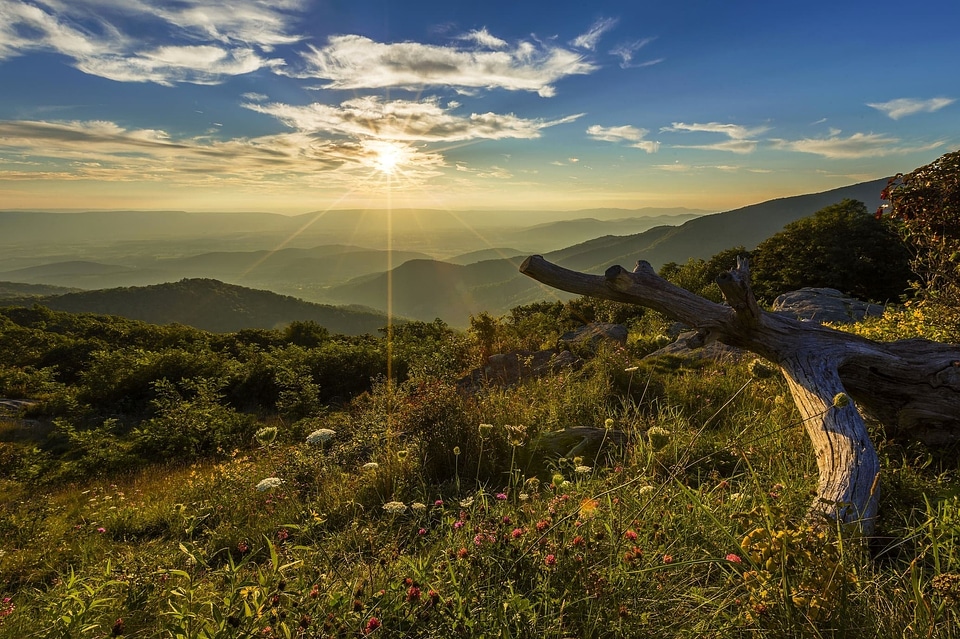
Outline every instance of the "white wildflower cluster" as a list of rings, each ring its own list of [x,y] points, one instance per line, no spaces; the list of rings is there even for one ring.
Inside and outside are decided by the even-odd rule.
[[[256,489],[259,492],[264,492],[278,488],[283,484],[283,480],[277,477],[269,477],[262,480],[257,484]]]
[[[419,513],[426,512],[427,508],[426,504],[419,502],[413,502],[410,507],[413,511]]]
[[[368,462],[362,465],[362,469],[368,471],[374,471],[379,468],[379,464],[376,462]]]
[[[307,436],[306,442],[313,445],[319,445],[324,444],[332,440],[336,433],[334,430],[326,428],[321,428],[314,431]]]
[[[383,509],[387,512],[394,515],[401,514],[405,512],[407,507],[403,502],[395,501],[391,501],[383,504]]]
[[[578,474],[587,474],[592,471],[592,467],[585,465],[577,465],[574,470]]]

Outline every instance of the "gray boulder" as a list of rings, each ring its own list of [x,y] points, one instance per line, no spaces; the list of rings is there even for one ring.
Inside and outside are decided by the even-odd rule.
[[[771,310],[797,319],[827,323],[850,323],[862,320],[868,316],[881,316],[884,311],[884,306],[861,301],[831,288],[805,288],[786,293],[776,297]]]

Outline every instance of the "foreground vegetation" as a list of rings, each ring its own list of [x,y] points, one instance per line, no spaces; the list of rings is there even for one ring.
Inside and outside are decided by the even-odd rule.
[[[36,637],[467,636],[533,637],[684,636],[951,636],[957,632],[957,598],[960,594],[959,504],[954,460],[878,438],[885,461],[878,538],[864,542],[810,527],[803,517],[817,475],[812,455],[782,380],[763,362],[702,363],[639,359],[661,342],[659,318],[613,305],[579,300],[524,308],[460,334],[437,322],[396,327],[388,383],[386,339],[332,337],[315,325],[215,336],[183,327],[158,327],[125,320],[24,309],[5,309],[0,341],[2,393],[37,399],[25,416],[38,422],[5,422],[2,441],[0,637]],[[551,343],[578,317],[629,321],[628,345],[602,348],[578,371],[564,370],[506,388],[490,384],[466,393],[455,381],[492,341],[505,348]],[[930,325],[916,307],[859,330],[887,338]],[[549,433],[587,425],[624,446],[584,447]]]
[[[0,309],[0,396],[29,399],[26,409],[0,420],[0,636],[7,637],[617,637],[960,637],[960,487],[956,452],[891,441],[877,428],[872,434],[882,459],[880,510],[875,535],[867,540],[805,517],[818,469],[786,386],[771,364],[747,357],[718,361],[643,357],[668,341],[664,319],[631,307],[580,299],[514,308],[507,317],[475,316],[468,332],[454,331],[439,321],[392,327],[379,337],[339,337],[310,322],[223,335],[99,316],[58,313],[41,307]],[[627,343],[574,348],[583,362],[506,386],[461,376],[493,353],[555,346],[561,333],[590,321],[618,321],[630,327]],[[907,305],[850,329],[874,339],[956,339],[960,322],[944,312],[945,296],[928,287]],[[832,221],[865,222],[863,208],[846,201],[831,213],[787,230],[800,236],[840,237]],[[713,259],[665,266],[671,277],[710,297],[711,271],[739,250]],[[888,251],[895,236],[871,233],[858,260],[874,255],[893,264],[904,255]],[[783,268],[766,276],[771,295],[782,277],[790,287],[799,270]],[[777,241],[762,249],[789,265],[791,242]],[[893,269],[876,285],[895,282],[900,269]]]

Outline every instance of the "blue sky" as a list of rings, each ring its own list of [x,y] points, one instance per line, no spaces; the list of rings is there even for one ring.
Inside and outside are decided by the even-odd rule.
[[[820,191],[915,168],[960,147],[960,4],[953,0],[921,2],[741,2],[737,1],[613,2],[458,2],[335,0],[0,0],[0,208],[122,208],[269,211],[295,214],[329,208],[571,209],[603,207],[685,206],[721,210],[781,196]]]

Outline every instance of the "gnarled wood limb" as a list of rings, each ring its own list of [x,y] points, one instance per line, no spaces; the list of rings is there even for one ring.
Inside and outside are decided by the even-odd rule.
[[[810,322],[804,322],[760,309],[750,288],[747,262],[738,260],[737,267],[717,279],[728,306],[711,302],[659,278],[650,265],[641,260],[632,274],[619,266],[609,268],[603,277],[577,273],[547,262],[541,256],[531,256],[519,267],[521,272],[543,283],[565,291],[646,306],[698,329],[701,344],[715,340],[756,353],[780,365],[814,448],[819,470],[818,496],[811,510],[846,524],[858,524],[866,534],[872,531],[876,514],[879,461],[859,409],[881,422],[892,435],[906,435],[932,444],[960,440],[960,348],[922,340],[879,343]],[[844,394],[857,401],[844,404]]]

